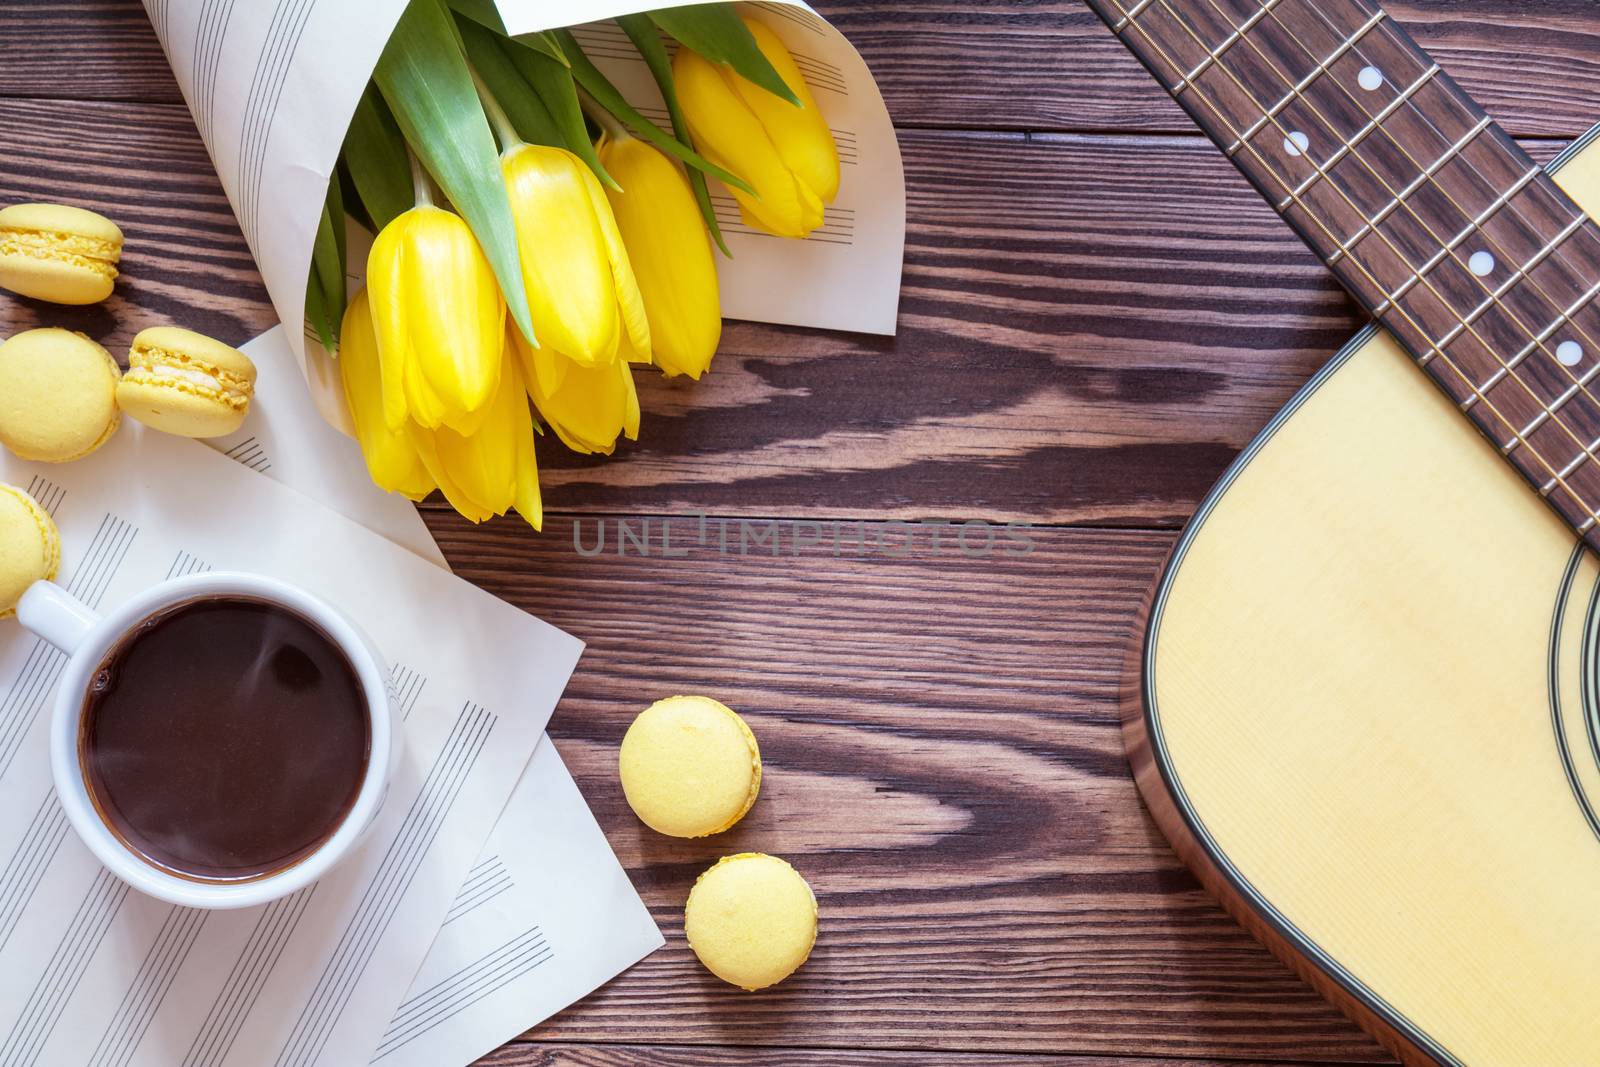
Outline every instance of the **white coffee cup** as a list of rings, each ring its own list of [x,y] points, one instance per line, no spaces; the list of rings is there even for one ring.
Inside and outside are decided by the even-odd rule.
[[[212,909],[248,907],[277,899],[315,882],[355,849],[380,810],[401,747],[400,723],[390,698],[382,659],[369,639],[347,618],[316,596],[273,578],[243,573],[209,572],[166,581],[147,589],[102,617],[53,582],[35,582],[20,600],[16,615],[23,626],[68,655],[54,698],[50,727],[50,758],[55,791],[75,831],[105,867],[139,891],[179,906]],[[252,880],[211,881],[182,877],[156,866],[126,845],[105,823],[91,799],[79,757],[80,723],[90,685],[104,658],[130,630],[157,612],[194,599],[216,597],[247,597],[280,606],[314,624],[342,650],[356,670],[365,698],[372,744],[356,800],[332,834],[312,852],[285,869]]]

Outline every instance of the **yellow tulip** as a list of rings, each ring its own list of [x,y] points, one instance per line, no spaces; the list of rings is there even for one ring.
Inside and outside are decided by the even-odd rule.
[[[466,437],[445,426],[431,432],[412,423],[409,436],[426,468],[452,506],[465,517],[477,524],[514,507],[535,530],[542,529],[542,507],[534,448],[534,431],[525,388],[509,347],[502,344],[501,384],[476,431]]]
[[[368,257],[367,284],[381,370],[383,410],[388,427],[399,431],[408,417],[429,430],[444,426],[469,434],[482,419],[497,390],[503,353],[506,309],[494,273],[466,222],[453,213],[424,203],[395,218],[379,234]]]
[[[400,493],[414,500],[421,500],[436,487],[405,431],[390,429],[384,414],[379,358],[366,290],[362,289],[351,302],[345,313],[338,361],[345,395],[358,440],[370,474],[375,484],[387,491]]]
[[[640,406],[628,360],[620,358],[609,363],[585,367],[548,347],[533,349],[515,331],[511,331],[528,393],[541,417],[570,449],[581,454],[612,454],[619,434],[636,441],[640,423]]]
[[[612,363],[627,344],[645,362],[650,358],[651,340],[643,300],[611,208],[596,176],[579,157],[562,148],[523,144],[504,152],[501,163],[520,245],[522,273],[539,345],[552,347],[582,366]]]
[[[624,135],[615,139],[604,138],[598,150],[602,164],[623,188],[605,190],[630,257],[647,312],[654,361],[669,377],[684,373],[697,380],[709,366],[720,339],[722,326],[718,280],[710,240],[689,183],[680,167],[661,152],[638,139]]]
[[[796,63],[775,33],[757,20],[744,19],[763,54],[803,104],[800,108],[741,77],[726,65],[714,64],[687,48],[679,48],[673,63],[673,74],[682,107],[699,151],[708,159],[739,175],[756,190],[757,197],[731,188],[746,224],[779,236],[801,238],[823,224],[826,206],[837,196],[841,169],[834,138]]]

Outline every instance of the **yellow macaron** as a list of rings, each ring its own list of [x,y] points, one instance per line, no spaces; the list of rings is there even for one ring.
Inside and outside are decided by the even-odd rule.
[[[58,328],[40,328],[16,334],[0,345],[0,443],[22,458],[48,462],[64,462],[82,457],[98,449],[116,430],[119,420],[115,394],[120,374],[118,366],[106,350],[82,334]]]
[[[627,800],[640,819],[654,830],[674,837],[693,838],[721,832],[733,826],[750,810],[760,790],[761,758],[756,739],[739,715],[716,700],[701,696],[675,696],[654,703],[637,717],[624,737],[619,754],[620,777]]]
[[[63,304],[80,305],[96,303],[111,295],[123,246],[123,233],[112,221],[92,211],[63,205],[30,203],[0,209],[0,286],[21,295]]]
[[[53,579],[58,572],[60,560],[60,533],[51,517],[26,491],[0,482],[0,619],[13,615],[20,596],[36,581]]]
[[[176,327],[154,327],[141,331],[134,339],[129,355],[129,367],[117,390],[117,403],[127,415],[160,431],[188,437],[207,438],[226,435],[239,429],[248,413],[256,378],[256,366],[240,351],[204,335]]]
[[[685,909],[685,935],[696,956],[716,977],[751,992],[783,981],[807,960],[817,939],[818,909],[815,896],[805,879],[787,862],[766,854],[744,853],[724,858],[700,875],[691,891]]]

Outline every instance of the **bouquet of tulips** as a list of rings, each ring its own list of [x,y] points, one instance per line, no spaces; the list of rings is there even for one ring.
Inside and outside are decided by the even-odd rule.
[[[676,8],[616,19],[660,87],[672,128],[664,131],[629,104],[566,30],[508,38],[487,0],[412,0],[395,28],[352,121],[319,225],[307,295],[307,316],[339,361],[347,404],[372,478],[381,488],[419,500],[437,488],[460,514],[477,523],[514,509],[537,530],[543,521],[534,440],[546,428],[575,452],[611,454],[620,435],[637,440],[641,412],[632,374],[643,365],[697,379],[708,369],[720,340],[721,320],[713,241],[727,254],[710,200],[708,177],[730,190],[747,225],[777,236],[801,238],[820,225],[838,189],[841,169],[833,138],[794,60],[773,31],[722,3]],[[376,234],[367,260],[365,289],[345,299],[346,218]]]

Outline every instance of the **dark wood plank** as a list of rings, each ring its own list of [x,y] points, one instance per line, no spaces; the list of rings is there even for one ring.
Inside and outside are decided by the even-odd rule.
[[[1068,131],[1140,130],[1189,132],[1187,120],[1079,0],[822,0],[815,5],[853,40],[873,69],[896,121],[903,126]],[[1596,120],[1591,102],[1600,91],[1600,10],[1585,0],[1397,0],[1386,5],[1492,114],[1519,135],[1575,136]],[[20,3],[0,8],[0,95],[177,102],[180,95],[141,5],[134,0],[70,0],[60,3]]]
[[[730,326],[715,371],[699,384],[642,374],[643,440],[609,461],[584,460],[551,446],[541,451],[549,508],[647,513],[696,508],[723,513],[1016,519],[1037,522],[1177,523],[1282,401],[1354,331],[1358,321],[1325,272],[1212,148],[1194,139],[906,133],[910,218],[900,336],[893,340],[741,324]],[[0,203],[55,198],[108,211],[128,232],[125,272],[111,301],[73,310],[0,295],[0,331],[51,323],[83,330],[120,354],[136,330],[159,321],[183,323],[237,344],[271,326],[274,316],[186,110],[176,106],[0,100],[0,140],[13,152],[0,167]]]
[[[565,1043],[518,1043],[506,1046],[480,1061],[483,1067],[771,1067],[776,1053],[771,1049],[688,1047],[653,1045],[576,1045]],[[1269,1063],[1232,1060],[1021,1054],[981,1054],[940,1052],[939,1067],[1284,1067],[1285,1060]],[[780,1062],[787,1067],[926,1067],[929,1058],[924,1052],[802,1049],[782,1049]]]
[[[586,559],[573,549],[573,523],[592,546],[600,516],[556,518],[543,538],[508,520],[474,529],[452,514],[429,512],[430,525],[459,575],[583,638],[589,646],[550,728],[594,811],[669,939],[665,949],[534,1033],[540,1040],[1027,1052],[1341,1060],[1379,1059],[1377,1049],[1263,951],[1199,890],[1144,815],[1126,768],[1117,723],[1117,686],[1129,621],[1170,542],[1170,534],[1083,530],[1031,530],[1027,554],[968,555],[921,529],[910,554],[834,555],[829,543],[794,553],[790,528],[781,531],[777,553],[721,554],[717,535],[682,559],[619,555],[613,537],[605,554]],[[704,690],[745,713],[763,748],[763,797],[734,831],[702,842],[667,839],[643,828],[627,808],[615,776],[616,747],[631,718],[656,697]],[[822,906],[821,938],[813,958],[790,982],[755,995],[728,988],[699,967],[682,938],[681,907],[696,875],[719,856],[749,849],[785,855],[811,880]],[[868,524],[868,539],[902,543],[889,525]]]
[[[956,0],[875,1],[833,0],[815,5],[860,49],[884,90],[892,115],[900,125],[1039,130],[1190,131],[1189,122],[1081,0],[999,0],[974,4]],[[1600,10],[1583,0],[1391,0],[1383,4],[1487,109],[1518,135],[1576,136],[1597,120],[1590,102],[1600,83]],[[1526,57],[1526,62],[1504,63],[1507,54]]]

